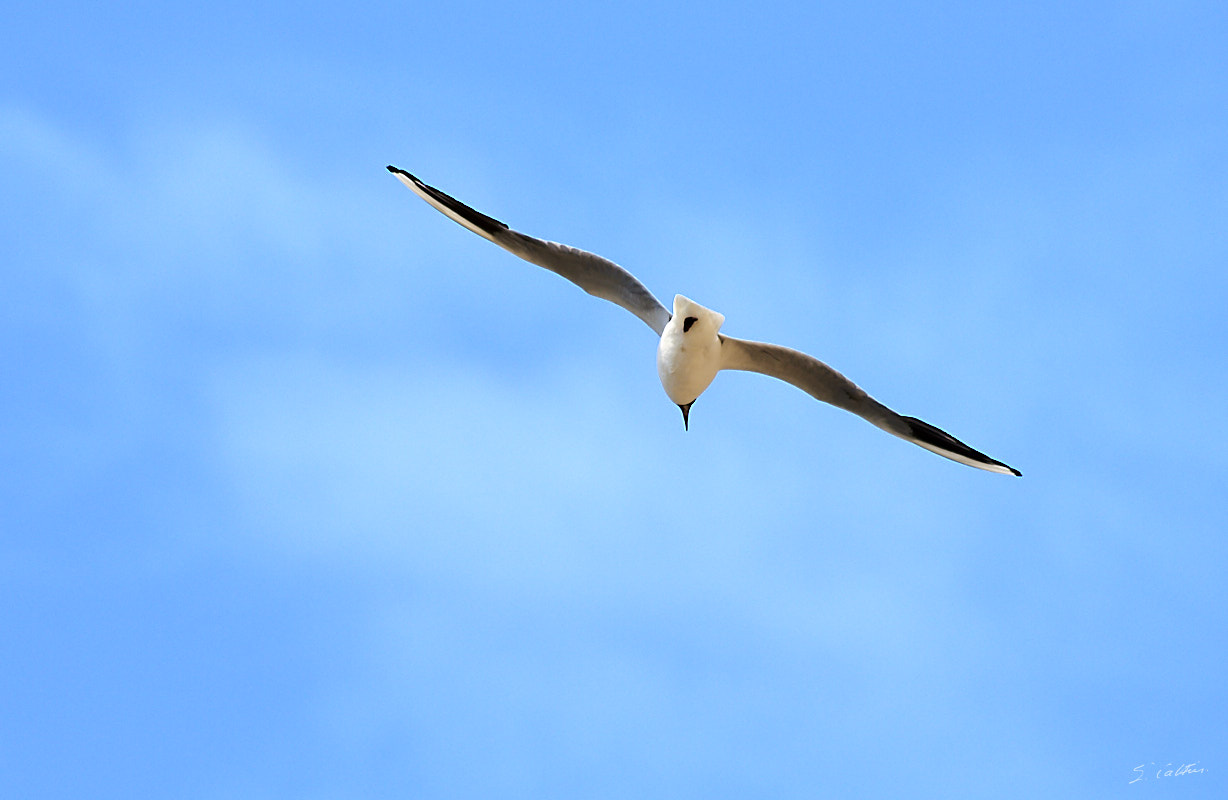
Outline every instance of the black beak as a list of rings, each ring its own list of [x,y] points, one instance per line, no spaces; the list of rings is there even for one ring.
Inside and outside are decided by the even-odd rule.
[[[684,405],[679,404],[684,420],[684,430],[689,430],[689,411],[694,402],[692,401]]]

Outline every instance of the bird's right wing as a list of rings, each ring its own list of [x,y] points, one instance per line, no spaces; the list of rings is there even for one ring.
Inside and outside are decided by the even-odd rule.
[[[410,173],[390,165],[386,168],[416,194],[445,215],[471,231],[491,241],[523,259],[561,275],[590,294],[617,304],[641,319],[660,336],[671,317],[670,313],[644,285],[626,270],[613,262],[594,254],[565,245],[528,236],[511,229],[505,224],[475,210],[443,192],[422,182]]]
[[[834,369],[815,358],[799,351],[777,345],[738,339],[721,335],[721,368],[756,372],[774,377],[794,385],[820,400],[851,412],[892,434],[952,460],[984,470],[1021,476],[1020,472],[970,447],[944,431],[916,418],[900,415],[875,400],[859,387]]]

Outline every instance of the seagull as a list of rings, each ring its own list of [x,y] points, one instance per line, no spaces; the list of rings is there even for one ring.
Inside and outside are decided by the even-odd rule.
[[[719,333],[726,317],[679,294],[674,297],[672,314],[631,272],[600,256],[569,246],[528,236],[470,207],[391,164],[386,169],[423,200],[460,225],[525,260],[562,276],[592,295],[609,301],[636,315],[660,337],[657,352],[657,371],[666,394],[681,410],[686,430],[692,406],[722,369],[762,373],[794,385],[819,400],[856,414],[884,431],[954,461],[986,471],[1021,476],[1021,472],[974,449],[944,431],[917,418],[900,415],[880,403],[832,367],[805,353],[778,345],[734,338]]]

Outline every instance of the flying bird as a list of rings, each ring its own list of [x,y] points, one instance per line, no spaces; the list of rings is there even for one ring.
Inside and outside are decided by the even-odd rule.
[[[631,273],[609,260],[589,252],[522,234],[504,223],[479,212],[391,164],[386,168],[418,196],[452,220],[525,260],[561,275],[588,293],[621,306],[643,321],[660,337],[657,352],[658,373],[665,392],[681,410],[685,428],[689,429],[689,414],[694,403],[721,370],[741,370],[766,374],[794,385],[818,399],[853,413],[887,432],[954,461],[987,471],[1021,476],[1021,472],[974,449],[944,431],[914,417],[900,415],[880,403],[833,368],[805,353],[778,345],[734,338],[719,333],[726,317],[679,294],[674,296],[672,313]]]

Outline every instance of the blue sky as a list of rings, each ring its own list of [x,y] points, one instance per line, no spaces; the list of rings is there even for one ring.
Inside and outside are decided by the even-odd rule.
[[[68,2],[8,7],[0,40],[0,457],[0,783],[8,796],[45,798],[1224,797],[1228,764],[1225,706],[1225,343],[1228,290],[1228,10],[1220,3],[616,4],[604,9],[548,3],[99,5]],[[1019,481],[954,465],[761,375],[724,373],[694,407],[688,433],[655,377],[655,338],[638,320],[464,231],[418,200],[383,169],[391,162],[526,232],[598,252],[628,267],[666,302],[678,291],[726,315],[725,333],[787,344],[821,356],[891,407],[934,423],[1025,472]],[[1157,778],[1154,771],[1194,762],[1206,772]]]

